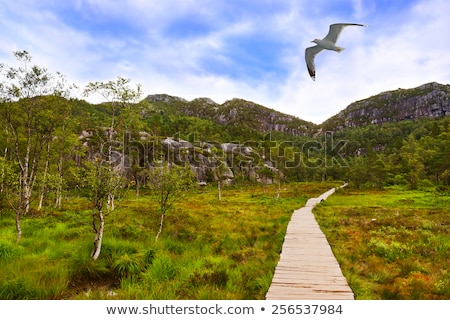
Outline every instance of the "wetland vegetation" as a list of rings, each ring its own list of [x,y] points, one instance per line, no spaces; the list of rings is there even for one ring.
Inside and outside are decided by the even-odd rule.
[[[283,186],[278,199],[276,186],[265,186],[227,187],[222,190],[222,200],[218,201],[216,189],[208,187],[196,190],[175,205],[167,217],[161,237],[155,242],[159,224],[158,207],[144,189],[138,201],[133,193],[125,194],[108,218],[108,226],[105,230],[102,252],[97,260],[89,258],[92,247],[92,210],[89,200],[73,196],[61,209],[48,208],[42,212],[33,211],[23,219],[23,237],[19,243],[15,244],[14,215],[10,212],[3,212],[0,221],[0,299],[263,299],[270,285],[274,269],[277,263],[287,224],[293,211],[303,205],[309,197],[316,197],[339,183],[291,183]]]
[[[442,189],[408,190],[404,188],[392,187],[381,190],[340,189],[325,202],[317,206],[314,210],[315,215],[330,244],[357,299],[450,299],[450,196]]]

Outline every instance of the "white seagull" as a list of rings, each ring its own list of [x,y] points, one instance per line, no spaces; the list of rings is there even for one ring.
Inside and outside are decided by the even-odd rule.
[[[349,26],[360,26],[367,27],[363,24],[349,23],[338,23],[330,25],[329,31],[325,38],[321,39],[316,39],[310,42],[316,43],[316,46],[310,47],[305,50],[305,58],[308,71],[312,79],[315,80],[315,65],[314,60],[316,55],[324,49],[333,51],[340,52],[344,50],[344,48],[336,46],[335,44],[340,34],[344,27]]]

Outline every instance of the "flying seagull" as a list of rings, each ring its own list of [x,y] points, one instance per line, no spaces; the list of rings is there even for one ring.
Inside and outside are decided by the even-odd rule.
[[[331,24],[328,33],[325,38],[321,39],[316,39],[310,42],[316,43],[317,45],[312,47],[308,47],[305,51],[305,58],[308,71],[312,79],[315,80],[315,65],[314,60],[316,55],[325,49],[340,52],[344,50],[344,48],[336,46],[335,44],[340,34],[344,27],[349,26],[362,26],[367,27],[363,24],[347,23],[338,23],[336,24]]]

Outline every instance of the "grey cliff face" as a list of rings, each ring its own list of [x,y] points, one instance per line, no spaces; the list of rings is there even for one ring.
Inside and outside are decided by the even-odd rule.
[[[348,127],[354,127],[363,126],[371,124],[381,124],[387,122],[395,122],[429,117],[429,118],[446,116],[450,115],[450,86],[433,82],[411,89],[400,89],[381,93],[373,97],[352,103],[345,109],[335,116],[324,122],[323,126],[328,130],[339,130]]]

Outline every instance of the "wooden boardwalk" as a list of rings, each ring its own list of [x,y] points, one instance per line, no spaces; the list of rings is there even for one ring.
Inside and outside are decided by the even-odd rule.
[[[305,206],[294,212],[288,225],[279,262],[275,270],[271,285],[266,295],[266,300],[354,300],[354,295],[341,271],[340,267],[325,236],[321,230],[312,212],[315,205],[335,192],[335,187],[316,198],[309,199]]]

